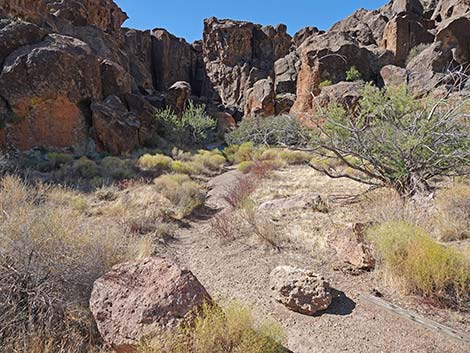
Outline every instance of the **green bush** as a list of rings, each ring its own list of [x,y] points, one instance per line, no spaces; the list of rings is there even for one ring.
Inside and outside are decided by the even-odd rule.
[[[74,159],[73,155],[64,153],[51,152],[47,154],[47,159],[48,159],[50,163],[52,168],[55,169],[60,167],[63,165],[71,163]]]
[[[443,101],[436,103],[431,100],[418,100],[408,92],[406,87],[387,87],[382,90],[367,83],[362,92],[362,98],[354,114],[337,105],[330,106],[325,113],[327,119],[315,139],[318,149],[338,158],[346,166],[361,173],[366,177],[356,177],[346,173],[335,174],[334,177],[347,177],[374,186],[387,186],[395,188],[403,197],[409,197],[418,192],[430,192],[429,180],[437,176],[453,176],[468,173],[468,165],[470,165],[470,129],[460,103],[448,102]],[[326,169],[317,169],[331,175]]]
[[[237,169],[239,171],[245,174],[249,173],[255,165],[255,162],[251,161],[245,161],[238,164]]]
[[[403,222],[391,222],[372,228],[369,232],[369,237],[377,249],[385,272],[394,284],[407,292],[434,299],[451,305],[462,305],[470,299],[470,259],[468,255],[454,248],[444,246],[437,242],[427,233],[421,229]]]
[[[304,164],[308,162],[312,159],[312,155],[307,152],[301,151],[284,150],[280,152],[280,158],[290,165],[300,164]]]
[[[351,82],[362,81],[362,76],[359,70],[354,66],[352,66],[346,73],[346,81]]]
[[[185,352],[198,353],[282,353],[287,352],[282,345],[286,338],[280,326],[272,321],[264,321],[257,324],[249,309],[237,303],[233,303],[223,309],[216,306],[206,304],[198,310],[196,316],[191,324],[182,326],[174,332],[169,332],[146,342],[139,348],[138,353],[181,353]]]
[[[134,170],[133,161],[129,159],[123,159],[116,157],[105,157],[100,164],[100,174],[103,176],[108,177],[112,179],[122,180],[123,179],[130,179],[134,178],[136,174]]]
[[[265,118],[260,117],[256,118],[245,118],[234,131],[226,135],[226,142],[230,145],[240,145],[247,142],[252,142],[256,145],[281,146],[298,146],[307,145],[309,138],[309,131],[297,118],[285,115],[277,116]]]
[[[84,156],[77,160],[73,163],[72,170],[73,168],[73,173],[85,179],[91,179],[99,175],[99,169],[96,163],[88,158]]]
[[[197,154],[192,157],[192,161],[211,171],[221,171],[226,162],[226,159],[219,150],[210,151],[200,150]]]
[[[172,160],[170,157],[160,154],[151,155],[149,154],[145,154],[139,158],[137,163],[139,167],[145,170],[151,170],[161,172],[169,170],[172,162]]]
[[[201,171],[197,165],[193,162],[187,161],[182,161],[176,160],[171,163],[171,171],[177,174],[179,174],[194,175],[200,173]]]
[[[252,161],[254,156],[255,149],[254,144],[253,142],[246,142],[242,144],[241,144],[234,155],[234,162],[236,163],[240,163],[246,161]]]
[[[208,141],[210,135],[215,133],[217,122],[206,113],[204,106],[196,106],[191,100],[185,110],[180,117],[169,108],[164,109],[157,112],[157,118],[160,123],[160,134],[167,140],[179,147],[185,148],[193,146],[198,146],[205,145]]]

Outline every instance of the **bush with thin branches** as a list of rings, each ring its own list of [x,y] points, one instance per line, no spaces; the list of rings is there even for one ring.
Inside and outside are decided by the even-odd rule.
[[[314,168],[334,178],[346,177],[375,187],[388,186],[397,190],[402,197],[411,196],[418,192],[430,190],[429,181],[435,177],[463,175],[469,173],[470,157],[470,128],[469,119],[464,110],[468,105],[468,100],[463,99],[458,102],[447,100],[432,102],[428,100],[418,100],[406,91],[406,87],[390,87],[379,89],[369,84],[365,86],[359,105],[353,113],[339,106],[330,106],[324,113],[327,118],[315,140],[321,154],[339,159],[345,166],[357,172],[356,176],[346,171],[338,173],[331,169],[310,164]]]

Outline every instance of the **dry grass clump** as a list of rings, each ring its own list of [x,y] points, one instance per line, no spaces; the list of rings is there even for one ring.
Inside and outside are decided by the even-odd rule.
[[[142,353],[262,353],[283,353],[287,351],[283,346],[285,339],[281,326],[272,321],[265,321],[260,324],[256,324],[251,311],[238,303],[234,303],[222,309],[216,306],[204,305],[200,310],[191,325],[184,326],[171,333],[164,334],[144,343],[137,352]]]
[[[197,164],[206,169],[212,172],[221,172],[226,162],[225,158],[220,151],[216,150],[212,151],[201,150],[192,157],[192,161]]]
[[[134,162],[129,159],[124,159],[116,157],[105,157],[100,164],[101,175],[111,179],[116,180],[131,179],[136,177],[136,173],[134,170]]]
[[[200,167],[195,163],[191,161],[186,161],[176,160],[171,163],[171,171],[174,173],[179,174],[192,175],[196,175],[200,173],[201,172]]]
[[[139,167],[145,170],[150,170],[154,171],[161,172],[169,170],[172,160],[170,157],[160,154],[150,155],[152,154],[145,154],[139,158],[137,163]]]
[[[312,155],[310,153],[303,151],[286,150],[282,150],[279,154],[280,158],[285,161],[288,165],[293,165],[304,164],[311,160],[312,159]]]
[[[183,218],[190,215],[204,204],[205,198],[205,193],[201,186],[192,180],[189,176],[182,174],[174,174],[170,175],[164,175],[154,180],[155,186],[157,191],[170,200],[176,209],[175,216],[178,218]]]
[[[447,247],[435,241],[432,236],[420,228],[403,222],[391,222],[369,229],[369,236],[379,254],[385,275],[392,283],[405,292],[419,295],[447,305],[462,307],[469,307],[470,293],[470,258],[468,254],[451,247]]]
[[[143,243],[113,224],[102,220],[91,219],[84,214],[81,205],[79,210],[72,204],[77,201],[78,194],[62,188],[48,186],[43,184],[29,185],[14,177],[6,176],[0,181],[0,347],[20,347],[24,345],[34,344],[34,349],[25,351],[31,352],[40,351],[38,339],[45,345],[43,351],[54,352],[80,352],[79,346],[85,352],[98,338],[94,324],[88,309],[88,300],[94,281],[110,269],[115,264],[135,258],[137,255],[148,256],[141,247]],[[60,347],[59,343],[54,343],[54,349],[47,350],[47,343],[60,342],[68,347]],[[64,339],[56,338],[57,334]]]
[[[439,239],[443,241],[448,241],[461,240],[470,238],[470,185],[462,184],[457,184],[449,188],[439,191],[436,196],[436,203],[439,211],[436,221],[436,226]]]

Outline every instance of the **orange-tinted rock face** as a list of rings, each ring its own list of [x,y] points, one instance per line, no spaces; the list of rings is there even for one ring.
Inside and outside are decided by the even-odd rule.
[[[395,55],[397,65],[403,65],[406,61],[408,55],[411,49],[421,43],[433,43],[434,37],[428,30],[433,27],[434,22],[418,18],[415,14],[401,14],[389,21],[385,28],[383,38],[381,44],[381,48],[392,51]]]
[[[84,117],[76,104],[72,102],[62,95],[55,98],[46,98],[42,97],[34,98],[27,98],[23,101],[18,103],[16,112],[21,118],[19,122],[12,124],[8,127],[8,133],[10,142],[20,149],[25,150],[38,146],[57,148],[63,148],[73,146],[83,150],[87,141],[87,128]]]
[[[301,60],[301,66],[297,81],[297,97],[290,111],[291,114],[300,118],[306,119],[311,115],[313,107],[313,95],[318,95],[319,91],[320,77],[320,66],[318,61],[311,63],[307,54],[303,54]]]

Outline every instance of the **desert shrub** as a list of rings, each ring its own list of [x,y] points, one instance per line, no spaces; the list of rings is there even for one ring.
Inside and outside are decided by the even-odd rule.
[[[61,344],[69,344],[66,339],[71,338],[73,344],[82,348],[100,339],[87,305],[94,281],[110,269],[115,264],[135,258],[133,254],[139,253],[140,242],[112,223],[91,220],[73,205],[81,196],[74,192],[61,188],[48,186],[41,184],[34,186],[26,184],[11,176],[5,176],[0,183],[0,346],[5,347],[28,345],[28,340],[36,334],[42,337],[43,343],[49,339],[58,344],[54,339],[55,334],[62,336]],[[60,352],[55,346],[43,352]],[[75,353],[81,350],[71,348]]]
[[[116,157],[105,157],[100,164],[100,175],[108,177],[112,179],[129,179],[134,178],[136,174],[134,170],[134,164],[132,160],[128,159],[123,159]]]
[[[193,156],[192,160],[196,163],[200,164],[202,167],[206,168],[210,171],[215,171],[220,172],[225,164],[226,163],[226,159],[219,150],[210,151],[201,150]]]
[[[429,100],[417,100],[407,92],[406,87],[391,87],[380,89],[367,84],[362,93],[363,97],[354,115],[339,106],[331,106],[326,113],[327,120],[316,138],[317,147],[334,155],[346,166],[364,174],[364,178],[353,176],[344,172],[336,173],[323,168],[312,167],[334,178],[346,177],[373,186],[389,186],[394,188],[404,197],[409,197],[420,191],[426,192],[430,190],[429,180],[437,176],[450,176],[468,173],[468,165],[470,165],[470,149],[469,126],[466,122],[466,117],[461,113],[462,105],[442,102],[431,104]]]
[[[237,178],[235,182],[229,186],[228,186],[223,195],[223,199],[231,208],[236,209],[240,208],[247,198],[256,190],[259,180],[254,175],[248,175]]]
[[[172,172],[179,174],[194,175],[200,173],[201,171],[200,167],[193,162],[183,161],[177,160],[172,162],[170,167]]]
[[[410,63],[413,59],[423,52],[423,51],[429,47],[429,44],[423,43],[421,43],[411,49],[410,50],[406,60],[406,64]]]
[[[254,156],[255,151],[255,147],[253,142],[246,142],[238,146],[237,150],[234,155],[234,161],[235,163],[239,163],[247,161],[252,161]]]
[[[304,164],[310,161],[312,157],[308,152],[300,151],[286,150],[284,150],[279,153],[280,158],[290,165],[300,164]]]
[[[174,160],[183,161],[190,161],[192,157],[192,153],[181,150],[176,147],[174,147],[171,152],[171,155]]]
[[[189,176],[181,174],[174,174],[170,175],[164,175],[156,179],[155,182],[156,190],[172,202],[176,209],[175,216],[182,218],[189,216],[198,208],[202,206],[205,200],[205,194],[200,185],[193,181]]]
[[[362,80],[362,76],[360,72],[355,66],[351,66],[346,72],[346,81],[353,82]]]
[[[52,152],[51,152],[47,154],[47,159],[48,159],[50,163],[52,168],[55,169],[61,167],[62,165],[71,163],[74,159],[73,155],[64,153]]]
[[[257,118],[250,118],[244,119],[234,131],[226,135],[226,141],[229,145],[233,144],[238,145],[248,142],[252,142],[256,145],[281,146],[298,146],[307,144],[309,137],[309,131],[297,118],[285,115],[266,118],[261,117]]]
[[[466,254],[454,248],[445,246],[438,243],[426,232],[420,228],[403,222],[391,222],[373,228],[369,231],[369,235],[379,254],[385,273],[392,282],[402,290],[444,303],[455,305],[467,305],[470,298],[470,261]]]
[[[325,80],[321,82],[320,81],[319,87],[322,88],[329,86],[331,86],[333,84],[331,80]]]
[[[87,179],[91,179],[99,175],[99,169],[96,163],[92,160],[84,156],[82,156],[82,157],[74,162],[72,166],[72,173],[80,177]]]
[[[237,151],[238,153],[239,145],[230,145],[226,147],[225,147],[223,151],[223,154],[228,162],[231,164],[235,163],[235,158]]]
[[[211,134],[215,132],[217,122],[206,113],[204,105],[196,106],[191,100],[184,112],[179,116],[170,108],[158,111],[157,116],[161,126],[160,134],[166,139],[179,147],[200,146],[206,144]]]
[[[174,332],[170,332],[143,343],[138,352],[143,353],[178,353],[182,352],[201,353],[275,353],[285,352],[283,345],[285,338],[280,326],[274,322],[269,320],[257,324],[250,310],[237,303],[233,303],[222,309],[216,306],[206,304],[199,310],[191,325],[182,326]]]
[[[239,171],[245,174],[249,173],[255,165],[255,162],[251,161],[245,161],[238,164],[237,169]]]
[[[150,155],[152,154],[145,154],[139,158],[137,163],[139,167],[145,170],[149,170],[161,172],[169,170],[172,162],[172,160],[170,157],[160,154]]]
[[[449,188],[439,191],[436,196],[436,205],[437,203],[439,213],[436,220],[437,230],[440,240],[447,241],[467,239],[470,238],[470,185],[462,184],[458,184]]]

